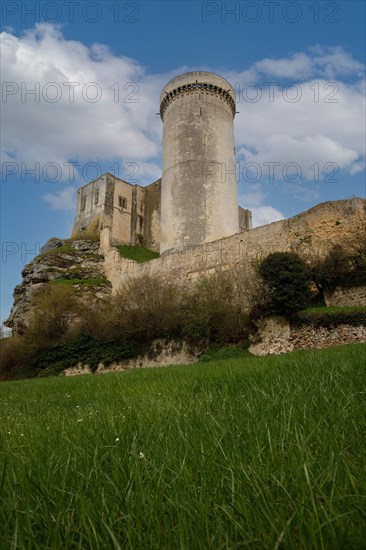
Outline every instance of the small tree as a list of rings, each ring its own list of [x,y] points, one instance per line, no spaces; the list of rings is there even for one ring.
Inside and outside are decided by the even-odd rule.
[[[236,312],[232,304],[234,291],[233,282],[227,274],[223,273],[216,273],[211,275],[198,279],[190,290],[185,294],[185,304],[184,335],[194,340],[208,340],[212,342],[225,342],[233,331],[232,326],[235,322]]]
[[[358,286],[366,284],[366,247],[365,238],[360,238],[360,242],[355,241],[351,243],[354,246],[345,246],[338,244],[333,246],[326,256],[317,260],[313,265],[313,279],[318,288],[329,292],[333,292],[337,286],[346,287]]]
[[[143,275],[138,278],[127,280],[118,290],[112,299],[112,318],[111,328],[116,335],[131,337],[138,340],[150,341],[160,337],[173,337],[180,332],[180,309],[181,293],[179,288],[173,281],[165,279],[157,275]]]
[[[39,292],[34,301],[34,308],[30,323],[26,333],[26,339],[32,343],[32,345],[38,348],[42,348],[59,342],[69,335],[71,331],[79,310],[79,306],[73,291],[70,287],[60,285],[46,284]]]
[[[268,305],[271,312],[286,315],[290,314],[305,308],[309,303],[311,299],[310,285],[311,279],[310,271],[301,258],[296,253],[282,252],[276,252],[267,256],[259,265],[259,272],[263,280],[268,287],[270,296]]]
[[[25,353],[24,342],[24,338],[20,336],[12,336],[14,337],[5,338],[0,340],[0,380],[4,380],[11,379],[16,373],[20,369],[24,366],[28,358]]]
[[[198,341],[203,340],[221,344],[239,342],[247,339],[250,330],[249,315],[249,310],[252,305],[252,289],[247,278],[248,273],[244,267],[242,271],[219,272],[199,278],[190,290],[186,292],[184,304],[185,312],[183,323],[183,334],[190,339]]]

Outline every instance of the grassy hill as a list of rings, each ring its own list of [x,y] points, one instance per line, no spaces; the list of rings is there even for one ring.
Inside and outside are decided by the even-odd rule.
[[[219,358],[205,355],[205,361],[191,366],[148,369],[73,378],[59,377],[2,383],[0,395],[0,478],[2,497],[0,513],[1,548],[119,549],[164,548],[206,549],[235,548],[364,548],[366,476],[365,471],[365,344],[318,351],[303,351],[281,356],[260,358],[243,356]]]

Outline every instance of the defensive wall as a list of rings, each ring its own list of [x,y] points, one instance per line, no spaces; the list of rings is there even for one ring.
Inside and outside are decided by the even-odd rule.
[[[336,243],[344,245],[360,237],[366,228],[366,200],[361,198],[343,200],[323,203],[289,219],[279,221],[228,237],[201,245],[189,247],[175,252],[167,252],[157,259],[141,264],[120,256],[119,252],[111,245],[109,228],[104,228],[101,232],[101,250],[105,258],[105,275],[111,281],[114,292],[126,279],[146,275],[158,275],[162,278],[170,278],[177,282],[194,281],[201,276],[232,269],[243,263],[262,257],[274,251],[293,251],[305,257],[324,256]]]

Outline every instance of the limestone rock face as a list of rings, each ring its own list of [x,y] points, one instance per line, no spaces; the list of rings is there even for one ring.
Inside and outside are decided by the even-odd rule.
[[[85,240],[65,241],[58,239],[50,239],[41,250],[41,254],[24,267],[22,273],[23,281],[15,287],[13,295],[14,303],[9,318],[5,323],[5,326],[12,328],[14,334],[22,334],[28,325],[35,297],[38,291],[46,284],[61,278],[62,282],[73,281],[72,285],[75,290],[80,301],[91,304],[109,296],[111,292],[111,284],[105,279],[104,266],[104,258],[100,251],[99,242],[92,242]]]
[[[254,342],[249,346],[249,352],[253,355],[261,356],[268,355],[276,355],[293,351],[294,347],[291,341],[291,333],[289,321],[283,317],[277,316],[271,316],[262,320],[258,328],[260,341]]]
[[[328,327],[317,326],[310,324],[298,327],[292,327],[288,320],[283,317],[277,316],[270,316],[260,321],[258,328],[258,334],[252,338],[252,343],[249,348],[249,352],[253,355],[261,356],[268,355],[277,355],[289,352],[294,350],[311,349],[323,349],[345,344],[366,343],[366,326],[353,326],[345,324]]]
[[[62,246],[64,243],[65,242],[60,239],[56,238],[50,238],[40,250],[40,252],[41,254],[49,251]]]

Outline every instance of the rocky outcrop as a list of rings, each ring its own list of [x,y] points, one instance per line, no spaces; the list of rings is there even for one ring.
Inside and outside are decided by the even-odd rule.
[[[54,283],[58,280],[58,284],[72,284],[80,301],[92,304],[110,295],[112,287],[105,277],[104,266],[104,258],[100,251],[99,243],[85,240],[70,240],[50,239],[41,250],[41,254],[23,268],[22,274],[23,280],[14,290],[14,304],[9,317],[4,325],[13,329],[13,334],[22,334],[28,325],[35,297],[37,293],[45,284]]]
[[[271,316],[260,321],[258,327],[258,333],[251,338],[252,342],[248,351],[253,355],[263,356],[266,355],[276,355],[293,351],[294,345],[291,339],[291,328],[287,319],[279,316]]]

